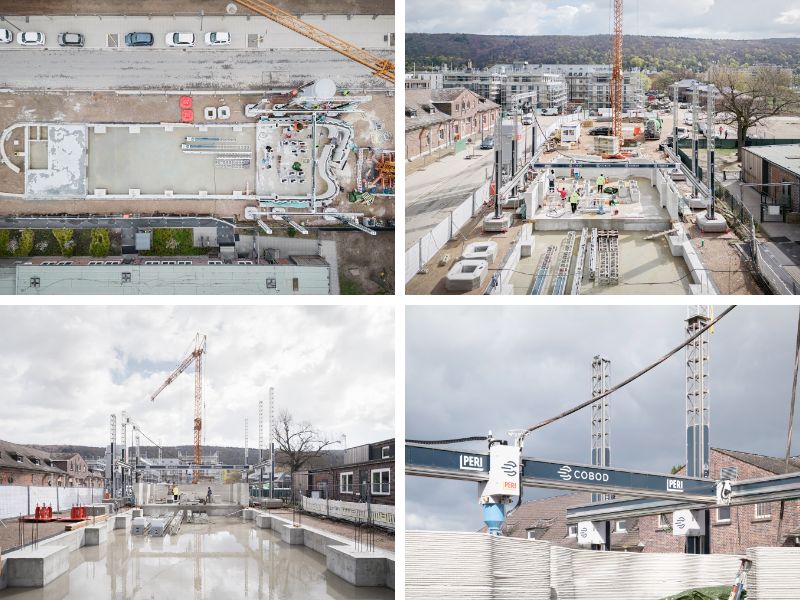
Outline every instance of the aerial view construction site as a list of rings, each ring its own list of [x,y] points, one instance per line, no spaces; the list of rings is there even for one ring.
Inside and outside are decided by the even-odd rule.
[[[587,294],[795,294],[798,282],[797,224],[800,207],[800,171],[796,162],[800,129],[797,67],[800,53],[787,16],[779,12],[768,22],[780,39],[764,40],[760,31],[724,28],[722,3],[709,2],[691,9],[718,26],[706,35],[664,8],[620,0],[580,4],[558,1],[543,3],[546,9],[528,18],[507,13],[499,2],[486,4],[493,18],[458,21],[459,29],[412,1],[406,36],[406,207],[405,282],[410,294],[568,295]]]
[[[394,291],[394,10],[392,2],[332,1],[275,2],[215,0],[129,3],[116,0],[25,2],[2,0],[0,9],[0,294],[386,294]]]
[[[412,307],[407,311],[406,380],[406,598],[589,600],[788,600],[796,598],[800,580],[800,460],[794,410],[800,350],[798,307],[648,306],[584,307]],[[477,339],[484,340],[481,361],[474,360]],[[498,337],[497,323],[516,325]],[[742,353],[738,341],[747,336],[750,353]]]
[[[354,333],[366,311],[329,307],[273,308],[274,333],[285,340],[294,326],[315,326],[315,340],[284,342],[252,338],[250,320],[237,308],[151,308],[87,307],[3,310],[3,320],[37,322],[19,329],[9,322],[5,339],[14,340],[14,357],[2,350],[4,364],[16,363],[4,379],[4,401],[0,410],[0,598],[75,600],[109,598],[131,600],[147,598],[333,600],[386,600],[394,598],[395,458],[393,380],[393,320],[390,310],[369,310],[370,327]],[[36,385],[26,376],[28,364],[70,342],[80,342],[85,350],[65,357]],[[365,352],[360,379],[343,386],[336,374],[356,347]],[[26,342],[31,326],[49,333],[44,344]],[[286,365],[280,369],[265,369],[259,360]],[[58,326],[66,319],[76,327],[72,332]],[[81,409],[64,411],[81,397]],[[12,410],[24,404],[31,410]]]

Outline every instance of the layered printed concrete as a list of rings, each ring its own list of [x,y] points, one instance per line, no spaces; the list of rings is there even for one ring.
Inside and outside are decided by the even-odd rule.
[[[327,569],[331,572],[352,585],[359,587],[387,587],[394,590],[394,554],[381,549],[376,549],[372,552],[359,551],[351,541],[343,537],[306,525],[294,526],[291,521],[255,510],[254,526],[261,528],[270,528],[278,532],[284,542],[292,545],[301,544],[325,556]]]
[[[26,147],[30,149],[32,143],[36,148],[33,154],[34,163],[31,165],[31,155],[26,152],[25,188],[28,195],[35,197],[83,197],[86,193],[87,127],[83,125],[53,125],[46,126],[46,140],[30,140],[30,130],[35,128],[26,128]],[[39,131],[44,131],[44,127],[37,127],[35,136],[39,137]]]

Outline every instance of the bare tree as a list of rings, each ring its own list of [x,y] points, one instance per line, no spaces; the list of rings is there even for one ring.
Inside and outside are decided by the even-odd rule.
[[[273,436],[278,450],[285,457],[285,461],[292,475],[306,465],[309,461],[322,455],[325,448],[338,442],[338,440],[329,440],[317,430],[309,422],[295,422],[293,417],[288,410],[282,410],[278,416],[273,432]]]
[[[721,112],[727,113],[727,118],[721,117],[720,121],[737,127],[738,155],[740,161],[749,129],[762,122],[769,117],[784,113],[798,105],[800,97],[792,89],[791,76],[781,70],[766,66],[746,70],[730,67],[715,67],[711,77],[711,82],[716,88],[721,97],[720,108]]]

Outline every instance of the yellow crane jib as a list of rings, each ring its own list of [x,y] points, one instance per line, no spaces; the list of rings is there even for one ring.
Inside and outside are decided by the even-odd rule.
[[[392,83],[395,81],[395,66],[393,61],[381,58],[374,54],[337,37],[321,29],[302,20],[287,12],[261,0],[233,0],[238,4],[300,34],[365,66],[371,70],[375,76]]]

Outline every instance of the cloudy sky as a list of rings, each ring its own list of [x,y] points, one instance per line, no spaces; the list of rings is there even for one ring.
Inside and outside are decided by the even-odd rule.
[[[609,0],[460,0],[455,11],[452,0],[406,0],[406,32],[536,35],[549,34],[607,34],[611,32]],[[630,34],[714,38],[756,39],[774,37],[797,37],[800,24],[800,0],[763,0],[757,3],[750,0],[625,0],[625,31]]]
[[[686,307],[445,307],[409,307],[406,318],[406,436],[411,439],[440,439],[492,434],[508,440],[507,431],[529,426],[590,398],[591,393],[591,360],[598,353],[610,359],[611,386],[655,360],[685,339]],[[716,326],[710,345],[711,445],[716,447],[784,456],[798,311],[796,307],[737,307]],[[610,427],[611,465],[667,474],[672,466],[685,463],[685,353],[681,352],[662,365],[610,397]],[[479,486],[474,483],[412,477],[406,481],[408,529],[477,530],[482,524],[478,503]],[[528,436],[523,454],[541,459],[582,463],[590,463],[590,409],[585,409]],[[553,491],[525,489],[525,499],[552,495]],[[800,426],[796,426],[792,454],[800,455]],[[461,447],[485,450],[485,443],[475,443]]]
[[[190,367],[151,404],[149,396],[188,353],[196,331],[208,335],[204,388],[206,442],[215,445],[244,446],[244,419],[248,416],[250,448],[257,445],[258,399],[267,397],[269,385],[276,387],[276,408],[288,408],[297,420],[307,420],[332,437],[346,435],[348,447],[394,436],[394,321],[391,307],[157,307],[4,307],[0,308],[3,333],[0,348],[0,439],[21,443],[66,443],[104,447],[109,441],[109,415],[126,409],[148,435],[167,445],[192,444],[194,367]]]

